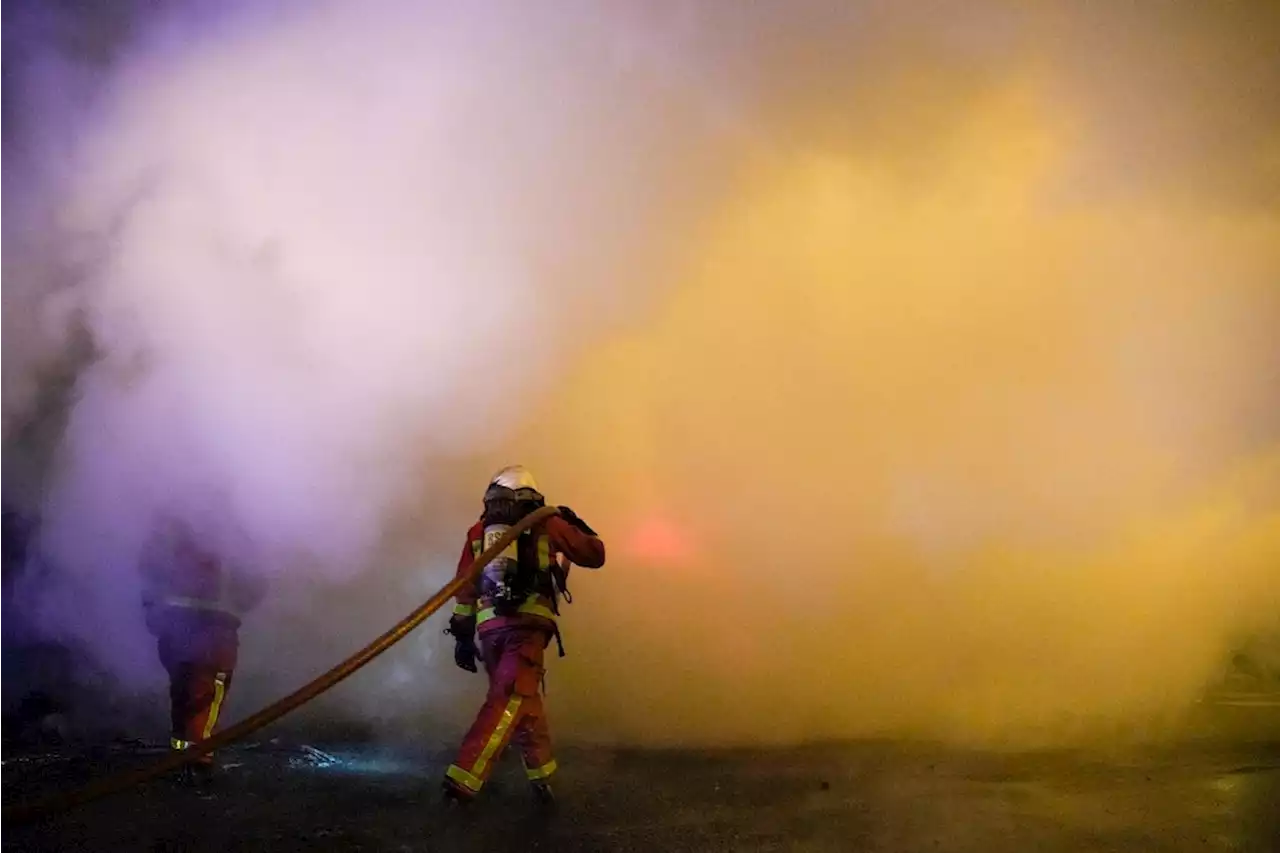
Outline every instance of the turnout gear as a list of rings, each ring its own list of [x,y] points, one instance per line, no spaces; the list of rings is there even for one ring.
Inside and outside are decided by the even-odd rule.
[[[485,700],[464,740],[454,763],[448,768],[444,784],[450,796],[469,798],[478,793],[509,742],[514,739],[519,746],[527,776],[541,803],[553,803],[548,779],[556,770],[542,692],[545,648],[554,636],[559,643],[558,600],[562,593],[568,602],[567,577],[571,563],[598,569],[605,561],[604,543],[590,529],[554,515],[523,534],[487,568],[478,581],[457,593],[450,633],[475,627],[489,686]],[[485,512],[469,531],[458,565],[458,576],[468,575],[476,559],[507,527],[544,502],[531,475],[518,465],[495,474],[485,495]]]
[[[211,736],[217,723],[238,659],[238,638],[236,629],[228,623],[208,614],[172,608],[163,615],[165,622],[157,637],[159,656],[170,680],[171,748],[184,749]],[[205,754],[197,760],[212,763],[212,754]]]
[[[565,505],[557,507],[561,517],[586,534],[593,536],[597,535],[595,531],[571,509]]]
[[[172,522],[148,543],[142,556],[143,606],[147,629],[157,638],[158,655],[170,681],[171,748],[184,749],[213,735],[238,659],[238,631],[243,615],[257,605],[266,592],[262,582],[230,569],[197,545],[190,530]],[[196,760],[209,766],[214,759],[207,753]]]
[[[486,698],[464,739],[454,763],[446,770],[446,779],[464,796],[474,796],[481,788],[510,741],[516,739],[529,782],[546,780],[556,770],[546,713],[539,687],[544,673],[543,654],[549,636],[542,629],[510,627],[488,633],[482,640],[483,659],[489,682]]]

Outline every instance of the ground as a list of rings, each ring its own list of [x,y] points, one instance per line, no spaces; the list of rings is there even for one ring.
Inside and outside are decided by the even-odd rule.
[[[560,809],[550,817],[536,811],[514,759],[508,756],[482,800],[457,813],[443,808],[436,791],[448,753],[403,747],[331,744],[318,748],[280,739],[231,748],[222,754],[223,778],[210,791],[196,791],[163,780],[31,826],[5,825],[3,851],[233,851],[237,850],[878,851],[1253,851],[1280,852],[1280,737],[1251,738],[1237,732],[1156,747],[1064,751],[986,752],[919,743],[881,741],[767,750],[686,751],[570,749],[561,752]],[[4,756],[4,804],[154,758],[160,746],[120,744],[75,758],[51,752]],[[1280,714],[1280,710],[1250,708],[1250,714]]]

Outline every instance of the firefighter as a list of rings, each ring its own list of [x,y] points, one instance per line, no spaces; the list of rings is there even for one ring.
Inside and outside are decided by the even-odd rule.
[[[171,748],[181,750],[211,736],[222,710],[238,658],[238,632],[242,616],[259,604],[265,593],[264,580],[231,568],[200,544],[190,527],[179,521],[167,520],[147,543],[140,563],[143,580],[143,607],[148,630],[156,637],[160,661],[168,674],[171,718]],[[213,756],[207,753],[183,766],[183,779],[191,784],[208,784],[214,775]]]
[[[488,693],[443,782],[444,797],[451,802],[468,802],[479,792],[509,742],[515,738],[535,797],[544,806],[555,805],[549,779],[556,769],[541,689],[544,675],[544,652],[553,637],[564,655],[556,620],[559,597],[568,598],[567,575],[572,563],[596,570],[605,563],[605,546],[592,529],[567,507],[559,507],[560,515],[550,517],[523,534],[486,567],[478,581],[457,594],[448,632],[455,637],[455,665],[475,673],[479,656],[488,676]],[[470,528],[457,569],[458,576],[468,575],[477,556],[501,536],[507,527],[545,503],[533,477],[523,466],[510,466],[494,475],[485,494],[482,517]]]

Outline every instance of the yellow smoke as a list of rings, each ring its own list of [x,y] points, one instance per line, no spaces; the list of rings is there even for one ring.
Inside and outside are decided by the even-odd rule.
[[[1082,124],[1034,72],[986,89],[940,134],[904,147],[914,116],[888,102],[864,116],[874,133],[750,156],[738,189],[699,235],[668,300],[653,316],[591,353],[518,447],[551,487],[605,533],[613,548],[605,575],[576,578],[579,602],[567,618],[570,649],[557,699],[575,733],[640,740],[765,740],[887,732],[1021,742],[1103,733],[1175,721],[1214,674],[1242,630],[1274,626],[1280,595],[1280,478],[1276,452],[1241,441],[1243,412],[1268,388],[1258,372],[1268,352],[1280,254],[1280,223],[1273,213],[1207,213],[1150,196],[1099,204],[1076,162],[1091,140]]]

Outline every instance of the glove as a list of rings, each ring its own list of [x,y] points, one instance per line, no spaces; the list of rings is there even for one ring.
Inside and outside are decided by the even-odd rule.
[[[474,638],[475,624],[475,617],[454,616],[450,620],[449,626],[444,633],[453,635],[455,639],[455,648],[454,652],[455,664],[460,668],[473,673],[478,672],[476,660],[478,651]]]
[[[596,532],[570,508],[566,506],[559,506],[557,508],[561,517],[566,521],[578,529],[587,534],[593,536],[597,536]]]
[[[456,639],[454,653],[455,663],[458,667],[473,673],[479,672],[476,660],[478,652],[475,642],[470,639]]]

